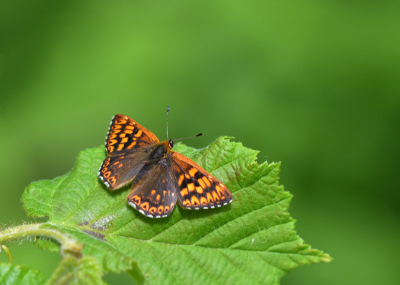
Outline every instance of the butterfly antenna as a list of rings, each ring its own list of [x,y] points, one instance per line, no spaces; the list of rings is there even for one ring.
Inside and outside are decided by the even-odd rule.
[[[182,138],[174,139],[174,141],[186,139],[188,139],[200,136],[204,135],[204,133],[200,133],[200,134],[194,136]]]
[[[167,106],[167,126],[166,130],[167,136],[167,140],[169,138],[168,135],[168,124],[169,110],[169,106]]]

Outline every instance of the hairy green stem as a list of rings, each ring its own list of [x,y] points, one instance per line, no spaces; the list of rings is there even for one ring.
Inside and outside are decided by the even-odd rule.
[[[62,251],[69,250],[75,252],[79,252],[83,249],[83,245],[78,242],[67,235],[56,230],[43,227],[44,223],[38,223],[36,224],[26,224],[8,228],[4,230],[0,231],[0,244],[12,241],[29,237],[44,237],[53,239],[58,241],[62,246]]]

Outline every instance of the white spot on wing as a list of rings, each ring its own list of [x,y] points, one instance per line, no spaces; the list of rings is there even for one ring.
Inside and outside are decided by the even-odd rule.
[[[128,204],[131,206],[136,209],[136,206],[133,202],[129,201],[128,200]]]
[[[143,210],[139,210],[139,212],[143,214],[144,216],[145,214]]]

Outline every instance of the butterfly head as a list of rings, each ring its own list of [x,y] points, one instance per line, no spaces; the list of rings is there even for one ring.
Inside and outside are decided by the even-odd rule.
[[[174,141],[171,139],[169,139],[168,142],[169,147],[172,149],[174,145]]]

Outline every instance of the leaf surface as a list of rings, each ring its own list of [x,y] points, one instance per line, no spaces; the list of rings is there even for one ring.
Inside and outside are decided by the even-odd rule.
[[[101,276],[102,276],[102,270],[100,266],[95,258],[89,256],[80,258],[77,258],[71,255],[66,255],[62,260],[47,282],[47,285],[55,284],[76,285],[82,284],[91,285],[102,285],[103,283]]]
[[[19,265],[11,263],[0,263],[0,284],[14,285],[25,284],[39,284],[37,285],[43,284],[46,280],[46,276],[38,270],[32,269],[24,265]]]
[[[198,150],[178,143],[174,149],[192,159],[221,180],[233,193],[233,202],[221,208],[193,211],[181,209],[178,205],[169,217],[162,219],[151,219],[142,215],[126,204],[126,197],[130,191],[130,186],[114,192],[109,192],[97,176],[98,169],[105,157],[104,147],[86,150],[81,152],[73,170],[65,175],[50,181],[41,181],[33,183],[26,189],[22,201],[29,216],[50,217],[47,226],[77,238],[85,246],[83,253],[97,259],[104,271],[111,270],[117,272],[131,268],[133,260],[137,261],[140,270],[148,276],[148,281],[152,284],[225,284],[229,283],[242,284],[278,284],[280,278],[290,270],[300,265],[321,262],[327,262],[331,260],[330,256],[303,244],[294,230],[294,220],[289,216],[288,209],[292,195],[279,185],[278,178],[280,163],[264,163],[260,165],[256,162],[257,151],[246,148],[239,143],[232,142],[226,137],[221,137],[208,147]]]

